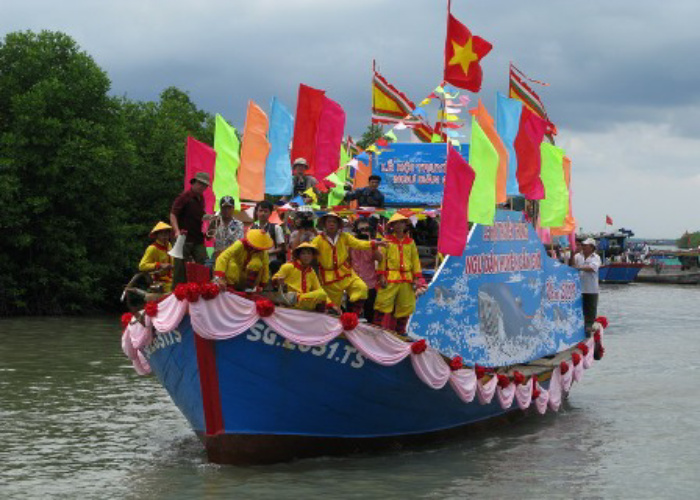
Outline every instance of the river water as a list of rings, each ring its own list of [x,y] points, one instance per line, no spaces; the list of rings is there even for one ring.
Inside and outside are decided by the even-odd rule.
[[[700,400],[697,396],[700,378],[700,287],[633,285],[603,288],[599,312],[610,319],[604,360],[595,364],[573,388],[568,405],[557,414],[537,415],[478,436],[416,450],[337,458],[323,458],[265,467],[238,467],[209,465],[198,441],[154,377],[138,377],[120,351],[120,329],[117,317],[9,319],[0,322],[0,498],[163,499],[266,498],[468,498],[700,498]]]

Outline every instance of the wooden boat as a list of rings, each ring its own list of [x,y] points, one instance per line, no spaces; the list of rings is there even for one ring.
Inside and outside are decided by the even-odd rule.
[[[557,410],[572,385],[602,352],[603,319],[595,325],[596,336],[585,338],[578,272],[548,257],[532,226],[517,212],[499,211],[493,227],[474,226],[464,255],[445,259],[412,317],[408,337],[401,337],[381,328],[359,322],[352,313],[337,317],[276,306],[264,299],[221,292],[210,283],[181,285],[161,302],[147,304],[140,322],[126,317],[122,348],[140,374],[154,373],[202,441],[212,462],[238,464],[271,463],[300,457],[393,447],[398,443],[425,442],[485,421],[502,423],[512,416]]]
[[[696,285],[700,283],[700,264],[697,252],[670,251],[672,252],[655,252],[650,255],[650,259],[651,263],[645,266],[640,272],[637,277],[637,281],[649,283]]]

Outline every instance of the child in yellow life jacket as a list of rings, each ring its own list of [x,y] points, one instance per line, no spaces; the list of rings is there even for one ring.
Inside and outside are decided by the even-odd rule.
[[[312,240],[311,244],[315,246],[319,252],[318,259],[319,263],[320,281],[331,302],[339,306],[342,302],[343,292],[347,293],[348,299],[348,309],[360,315],[362,314],[364,302],[368,295],[368,288],[362,279],[353,271],[349,257],[349,248],[364,250],[374,249],[378,246],[384,246],[381,242],[360,240],[348,233],[341,232],[342,220],[338,214],[330,212],[321,217],[317,225],[324,231]]]
[[[154,227],[150,233],[150,237],[155,240],[152,244],[148,246],[138,266],[139,271],[151,273],[155,286],[160,286],[164,293],[170,293],[172,286],[172,275],[173,259],[168,253],[171,249],[171,245],[169,241],[172,227],[164,222],[158,222]]]
[[[258,287],[265,285],[269,279],[269,259],[267,251],[274,246],[271,236],[259,229],[251,229],[243,239],[235,242],[220,254],[216,259],[214,271],[215,280],[223,289],[227,285],[232,286],[240,290],[251,291]]]
[[[407,233],[407,225],[411,221],[406,217],[398,213],[393,215],[387,224],[390,234],[386,237],[387,247],[381,251],[383,258],[378,267],[379,283],[379,289],[375,303],[375,314],[373,323],[380,326],[386,314],[393,314],[396,320],[396,332],[405,335],[409,317],[414,312],[416,305],[416,290],[422,278],[422,272],[417,248],[414,241]]]
[[[288,289],[299,294],[294,308],[305,310],[315,310],[319,312],[325,312],[328,297],[321,285],[311,263],[318,254],[318,249],[309,243],[301,243],[292,252],[293,262],[283,264],[280,269],[272,278],[272,282],[276,287],[282,282],[286,284]]]

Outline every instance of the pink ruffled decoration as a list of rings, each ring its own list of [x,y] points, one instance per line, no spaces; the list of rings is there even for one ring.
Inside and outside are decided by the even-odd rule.
[[[305,311],[290,309],[276,308],[273,314],[264,320],[270,327],[291,342],[298,344],[313,346],[325,344],[332,340],[343,332],[343,328],[341,323],[338,318],[325,315],[314,315],[313,319],[313,323],[310,322],[309,313]],[[311,323],[313,327],[311,332],[309,327]]]
[[[449,380],[451,386],[463,402],[468,403],[473,401],[476,394],[478,382],[474,370],[461,369],[463,370],[457,370],[451,373]]]
[[[186,300],[180,301],[173,295],[170,295],[158,304],[158,315],[152,318],[153,325],[158,331],[165,332],[174,330],[180,323],[188,311],[188,304]]]
[[[572,377],[573,381],[577,382],[581,380],[583,375],[584,368],[583,365],[583,361],[581,361],[578,365],[574,366],[573,365],[571,371],[569,372],[573,372]]]
[[[493,376],[489,381],[483,384],[479,382],[477,385],[477,394],[480,404],[489,404],[492,400],[497,388],[498,384],[497,377]]]
[[[535,379],[531,378],[526,382],[517,386],[515,392],[515,398],[519,408],[523,410],[527,409],[530,405],[532,400],[532,393],[534,380]]]
[[[496,393],[498,401],[502,409],[507,409],[511,407],[516,393],[516,386],[514,383],[510,383],[507,387],[503,388],[497,385]]]
[[[539,397],[535,401],[537,411],[541,414],[545,414],[547,410],[549,399],[549,391],[548,391],[541,387],[539,383],[536,383],[536,386],[540,393]]]
[[[225,293],[211,300],[200,300],[189,304],[190,317],[194,331],[203,338],[215,340],[230,339],[246,331],[254,325],[259,319],[256,308],[255,303],[233,294]]]
[[[582,360],[583,368],[586,369],[590,368],[593,364],[594,360],[594,350],[595,344],[594,340],[591,338],[586,341],[586,345],[588,346],[588,352],[584,357],[582,354]]]
[[[423,382],[434,389],[440,389],[446,385],[451,373],[449,366],[443,359],[440,353],[433,349],[429,348],[421,354],[411,354],[411,361],[417,375]]]
[[[350,342],[362,355],[376,363],[385,366],[391,366],[400,362],[408,356],[411,352],[410,344],[399,339],[391,335],[386,334],[377,328],[367,324],[360,324],[355,330],[345,332],[346,337]]]
[[[564,390],[563,389],[563,378],[560,367],[558,365],[553,371],[551,376],[548,394],[548,402],[550,409],[557,412],[560,407]],[[567,373],[570,377],[571,369]]]
[[[570,389],[573,382],[573,372],[574,368],[573,363],[574,362],[568,361],[569,369],[566,374],[561,375],[561,384],[562,390],[566,393],[568,393]]]
[[[130,359],[135,370],[140,375],[146,375],[150,373],[151,369],[145,357],[140,351],[152,341],[152,330],[150,322],[150,318],[147,317],[145,327],[138,322],[132,322],[125,330],[122,336],[122,349],[128,359]]]

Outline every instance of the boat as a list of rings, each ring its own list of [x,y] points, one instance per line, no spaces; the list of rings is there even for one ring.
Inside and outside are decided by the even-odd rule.
[[[629,284],[637,279],[642,269],[646,267],[644,263],[622,262],[609,262],[599,267],[599,280],[601,283],[612,284]]]
[[[532,225],[518,212],[498,210],[494,226],[473,225],[462,257],[445,257],[418,303],[406,337],[358,320],[352,312],[337,316],[291,309],[254,294],[220,292],[217,286],[204,280],[181,284],[161,300],[148,302],[142,312],[123,318],[122,348],[139,374],[153,373],[201,440],[211,462],[223,464],[267,464],[304,457],[386,449],[441,439],[483,424],[507,425],[512,418],[558,410],[571,387],[604,352],[602,341],[607,319],[598,318],[591,338],[585,336],[578,271],[549,258]]]
[[[592,236],[597,242],[596,251],[601,258],[602,265],[599,269],[599,282],[609,284],[628,284],[634,281],[640,272],[645,266],[642,262],[638,262],[632,261],[632,255],[628,250],[627,239],[634,236],[634,233],[630,230],[622,228],[614,232],[600,233]]]
[[[649,263],[640,272],[637,278],[638,281],[648,283],[688,285],[695,285],[700,284],[700,254],[697,250],[691,251],[654,251],[649,254]]]

